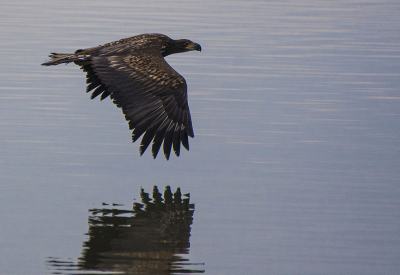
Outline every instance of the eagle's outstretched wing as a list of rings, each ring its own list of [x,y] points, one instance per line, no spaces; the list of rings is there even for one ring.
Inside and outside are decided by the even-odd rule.
[[[147,44],[136,43],[118,43],[99,49],[91,57],[77,62],[87,74],[87,92],[92,91],[91,99],[101,94],[101,99],[110,96],[114,103],[121,108],[132,132],[132,138],[133,142],[143,135],[140,147],[141,156],[152,141],[152,156],[156,157],[163,142],[164,157],[169,158],[172,146],[175,153],[179,157],[181,143],[185,148],[189,150],[188,136],[194,137],[190,113],[187,101],[187,87],[185,79],[173,69],[164,59],[160,50],[161,46],[153,41]],[[84,56],[85,50],[80,53]]]

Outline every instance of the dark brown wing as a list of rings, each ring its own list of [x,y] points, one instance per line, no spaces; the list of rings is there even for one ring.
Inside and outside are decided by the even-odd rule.
[[[94,89],[91,98],[101,94],[101,100],[110,95],[116,105],[122,109],[131,130],[133,129],[132,136],[133,143],[143,135],[140,147],[141,156],[152,141],[152,156],[156,157],[163,142],[164,156],[169,159],[172,146],[175,153],[179,157],[181,143],[189,151],[188,136],[194,137],[189,109],[187,101],[187,87],[184,78],[171,68],[161,55],[161,45],[136,46],[128,45],[118,45],[109,49],[102,50],[92,58],[90,64],[82,65],[82,69],[87,72],[87,91]]]

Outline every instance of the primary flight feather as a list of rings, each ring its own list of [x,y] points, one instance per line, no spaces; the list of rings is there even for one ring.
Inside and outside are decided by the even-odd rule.
[[[162,144],[164,155],[168,160],[172,148],[178,157],[180,153],[180,144],[189,151],[188,137],[194,137],[190,113],[187,98],[187,87],[185,79],[178,73],[165,61],[164,57],[171,54],[185,52],[194,50],[201,51],[201,45],[185,39],[175,40],[161,34],[142,34],[95,47],[77,50],[74,54],[53,53],[49,56],[51,60],[41,65],[47,66],[73,62],[80,66],[83,71],[87,73],[87,85],[86,92],[91,92],[91,99],[100,95],[101,100],[109,96],[117,106],[121,108],[132,132],[132,141],[134,142],[143,135],[139,150],[141,156],[151,143],[153,159],[156,157]]]

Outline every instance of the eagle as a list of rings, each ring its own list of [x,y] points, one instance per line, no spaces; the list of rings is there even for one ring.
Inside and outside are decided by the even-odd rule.
[[[47,66],[73,62],[77,65],[86,73],[87,93],[91,92],[91,99],[100,96],[100,100],[110,97],[115,105],[121,109],[132,133],[132,143],[142,136],[139,151],[141,157],[151,142],[152,157],[156,158],[162,144],[165,158],[169,159],[172,147],[176,156],[180,155],[180,144],[189,151],[188,137],[194,138],[194,135],[187,97],[187,85],[185,79],[168,64],[163,58],[171,54],[196,50],[201,52],[201,45],[186,39],[174,40],[163,34],[152,33],[138,35],[94,47],[76,50],[73,54],[53,53],[49,56],[51,60],[41,65]]]

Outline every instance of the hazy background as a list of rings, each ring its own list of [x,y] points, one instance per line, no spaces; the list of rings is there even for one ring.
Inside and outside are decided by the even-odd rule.
[[[400,2],[359,0],[343,1],[189,1],[35,1],[3,1],[0,13],[0,204],[0,274],[42,274],[51,272],[45,261],[51,256],[76,261],[82,251],[82,242],[86,240],[88,209],[106,202],[124,203],[127,209],[139,195],[141,186],[149,193],[155,184],[162,190],[167,185],[191,194],[191,201],[196,205],[191,233],[189,258],[191,262],[202,263],[206,274],[397,274],[400,269],[400,90]],[[41,67],[50,52],[70,52],[138,34],[151,32],[163,33],[175,39],[186,38],[199,43],[204,50],[167,57],[167,61],[186,78],[195,136],[190,142],[190,151],[166,161],[161,154],[154,161],[149,151],[139,158],[139,143],[132,144],[130,132],[121,112],[110,100],[90,100],[85,91],[85,75],[76,65]]]

